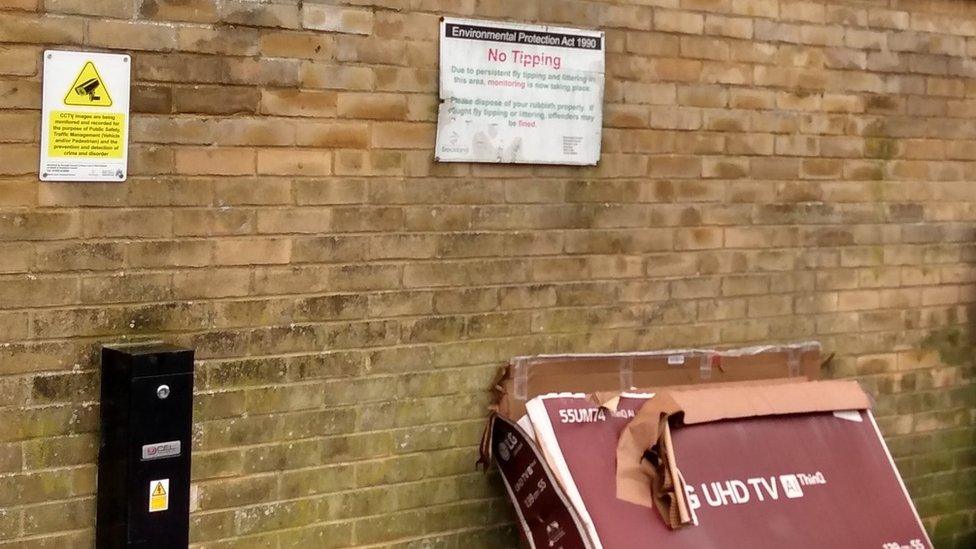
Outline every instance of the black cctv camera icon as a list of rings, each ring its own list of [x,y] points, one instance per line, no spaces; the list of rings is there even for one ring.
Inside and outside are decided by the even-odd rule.
[[[100,100],[100,97],[94,94],[95,90],[99,87],[100,83],[97,78],[91,78],[73,89],[77,95],[87,95],[91,101],[95,101]]]

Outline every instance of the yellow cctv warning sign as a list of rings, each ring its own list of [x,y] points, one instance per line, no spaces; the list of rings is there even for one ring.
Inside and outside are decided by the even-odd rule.
[[[92,106],[109,107],[113,104],[111,96],[105,82],[99,74],[95,64],[91,61],[87,61],[72,84],[64,98],[64,104],[71,106]]]
[[[79,51],[45,50],[44,57],[41,150],[38,175],[41,181],[125,181],[127,176],[128,139],[131,59],[130,55]]]
[[[163,479],[159,480],[150,481],[149,513],[169,510],[169,479]]]

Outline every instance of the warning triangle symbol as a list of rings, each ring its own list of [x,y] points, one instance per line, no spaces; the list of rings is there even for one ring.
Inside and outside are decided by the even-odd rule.
[[[112,105],[112,99],[104,82],[92,61],[87,61],[69,89],[64,99],[64,104],[72,106],[102,106],[106,107]]]
[[[152,494],[152,496],[162,496],[166,495],[166,493],[162,482],[160,482],[156,484],[156,488],[154,490]]]

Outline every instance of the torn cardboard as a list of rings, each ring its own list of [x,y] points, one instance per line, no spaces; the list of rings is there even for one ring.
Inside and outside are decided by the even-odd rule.
[[[670,494],[661,486],[678,486],[681,482],[674,463],[670,429],[671,421],[683,426],[729,419],[845,410],[864,410],[870,408],[870,400],[857,383],[849,381],[804,382],[781,380],[774,383],[753,383],[729,384],[719,387],[680,387],[669,390],[656,399],[648,401],[620,435],[617,450],[617,498],[644,506],[657,505],[671,527],[679,527],[691,523],[682,493]],[[653,460],[651,474],[642,459],[647,457]],[[660,508],[665,502],[677,507],[666,511]],[[673,520],[679,515],[683,517],[679,522]]]
[[[625,522],[647,522],[649,527],[664,527],[652,509],[630,505],[591,505],[590,502],[615,501],[615,450],[620,433],[646,402],[653,399],[651,394],[625,393],[619,397],[616,409],[612,411],[595,405],[588,396],[581,393],[564,393],[537,397],[528,403],[528,415],[535,430],[538,446],[549,464],[557,482],[563,487],[569,500],[579,515],[586,534],[596,548],[625,546],[628,540],[633,541],[632,532],[607,526],[621,520]],[[623,516],[613,517],[621,512]]]

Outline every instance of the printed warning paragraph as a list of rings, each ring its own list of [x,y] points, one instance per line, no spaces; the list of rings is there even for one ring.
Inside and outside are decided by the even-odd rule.
[[[54,111],[51,115],[50,139],[48,153],[51,157],[121,158],[123,154],[124,115],[112,114]]]

